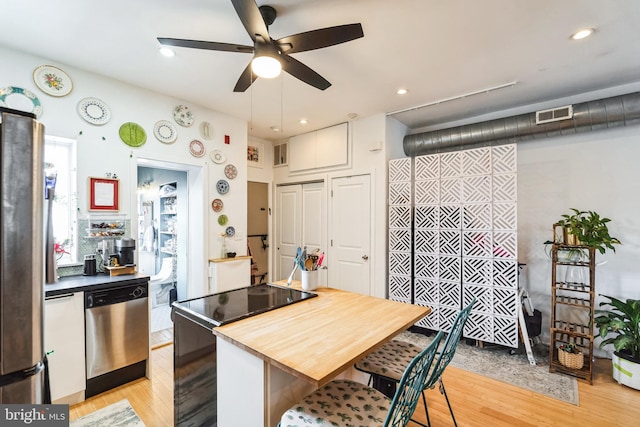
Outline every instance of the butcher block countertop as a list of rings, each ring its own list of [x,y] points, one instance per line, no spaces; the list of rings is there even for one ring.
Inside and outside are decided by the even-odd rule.
[[[323,386],[341,372],[431,312],[429,308],[323,287],[313,291],[317,297],[212,329],[215,335],[229,342],[279,368],[318,387]],[[293,287],[299,289],[299,283],[294,282]],[[286,286],[286,282],[274,284]]]

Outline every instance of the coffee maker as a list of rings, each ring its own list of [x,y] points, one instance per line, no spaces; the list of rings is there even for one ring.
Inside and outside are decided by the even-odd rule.
[[[134,261],[135,241],[133,238],[127,238],[120,239],[115,241],[115,250],[118,257],[119,264],[122,266],[135,265]]]

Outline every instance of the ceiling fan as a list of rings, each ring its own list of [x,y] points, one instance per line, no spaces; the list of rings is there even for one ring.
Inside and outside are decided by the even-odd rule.
[[[216,42],[168,38],[158,37],[160,44],[165,45],[209,50],[248,53],[254,53],[254,58],[244,70],[240,76],[234,88],[234,92],[243,92],[262,74],[256,69],[261,61],[272,64],[277,69],[270,75],[266,74],[261,77],[274,77],[279,74],[281,69],[302,81],[321,90],[327,89],[332,84],[316,72],[291,56],[289,54],[324,48],[353,40],[364,36],[361,24],[349,24],[330,27],[305,32],[285,37],[275,40],[270,37],[268,26],[274,22],[277,14],[274,8],[266,5],[258,7],[254,0],[231,0],[236,12],[255,45],[250,46]]]

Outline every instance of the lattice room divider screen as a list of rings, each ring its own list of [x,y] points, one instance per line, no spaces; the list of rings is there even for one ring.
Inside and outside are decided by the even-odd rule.
[[[448,330],[459,310],[475,297],[477,301],[464,330],[464,337],[514,347],[518,346],[517,303],[517,162],[515,144],[399,159],[389,161],[389,299],[431,307],[433,312],[416,324],[434,330]]]

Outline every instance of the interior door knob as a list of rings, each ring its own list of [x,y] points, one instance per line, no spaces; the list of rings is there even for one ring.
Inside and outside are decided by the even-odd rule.
[[[362,258],[364,261],[368,260],[369,257],[367,255],[363,255]]]

